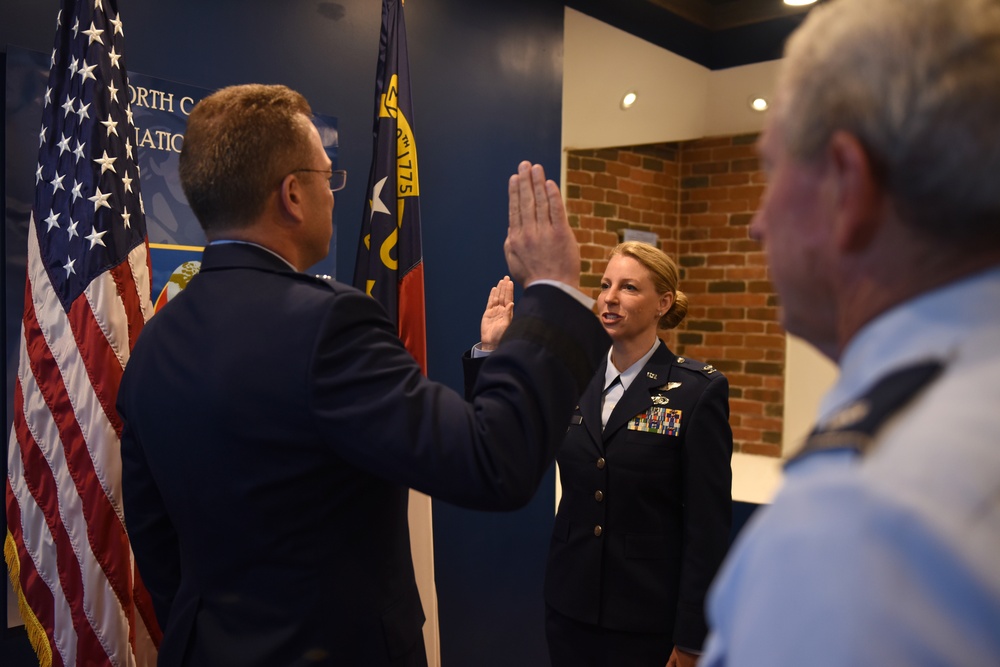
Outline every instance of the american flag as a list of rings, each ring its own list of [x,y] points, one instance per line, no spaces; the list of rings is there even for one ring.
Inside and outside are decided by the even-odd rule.
[[[23,620],[41,665],[153,665],[160,634],[149,598],[138,577],[123,520],[121,499],[120,422],[114,406],[123,369],[144,322],[152,315],[150,270],[123,47],[124,32],[116,0],[62,1],[47,87],[44,94],[34,201],[29,222],[24,315],[7,463],[5,556]]]

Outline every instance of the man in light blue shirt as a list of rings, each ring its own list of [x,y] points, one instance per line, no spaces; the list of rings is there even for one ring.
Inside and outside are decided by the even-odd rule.
[[[816,8],[788,43],[774,103],[758,147],[770,181],[750,233],[764,244],[787,330],[806,339],[840,365],[840,379],[822,403],[817,429],[786,468],[786,482],[771,506],[759,512],[736,544],[713,587],[709,605],[710,636],[701,666],[1000,665],[1000,3],[995,0],[839,0]]]

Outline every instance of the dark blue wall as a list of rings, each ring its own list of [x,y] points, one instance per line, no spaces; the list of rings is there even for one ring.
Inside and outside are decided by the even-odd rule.
[[[558,176],[560,161],[563,2],[551,0],[410,0],[405,7],[420,168],[430,376],[460,389],[459,355],[478,338],[478,322],[489,288],[506,271],[501,245],[506,233],[506,180],[522,158],[542,163],[550,174]],[[350,283],[370,161],[373,97],[381,8],[381,0],[170,0],[120,0],[129,70],[208,89],[244,82],[285,83],[306,95],[317,112],[338,117],[340,136],[339,166],[351,172],[348,188],[337,196],[337,277]],[[503,515],[470,512],[435,503],[435,544],[444,667],[547,664],[541,627],[541,576],[552,513],[552,491],[548,488],[524,511]],[[44,53],[51,51],[59,0],[0,0],[0,45],[12,44]],[[10,646],[22,641],[15,630],[0,637],[0,664],[21,664]]]

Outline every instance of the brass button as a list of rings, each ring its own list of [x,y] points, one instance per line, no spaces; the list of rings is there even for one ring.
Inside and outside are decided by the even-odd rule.
[[[600,490],[596,490],[598,491],[595,491],[594,497],[597,502],[601,502],[603,500],[604,496],[603,492]]]
[[[603,531],[602,526],[598,525],[596,525],[594,529],[594,535],[598,537],[600,537]]]
[[[598,469],[602,470],[606,467],[606,462],[604,458],[602,457],[597,460],[596,464]]]

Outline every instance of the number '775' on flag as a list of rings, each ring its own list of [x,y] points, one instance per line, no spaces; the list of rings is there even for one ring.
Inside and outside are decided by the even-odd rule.
[[[414,129],[404,17],[401,0],[383,0],[379,55],[376,77],[373,140],[373,155],[353,281],[354,285],[379,301],[397,327],[401,340],[426,373],[426,340],[417,148]]]

